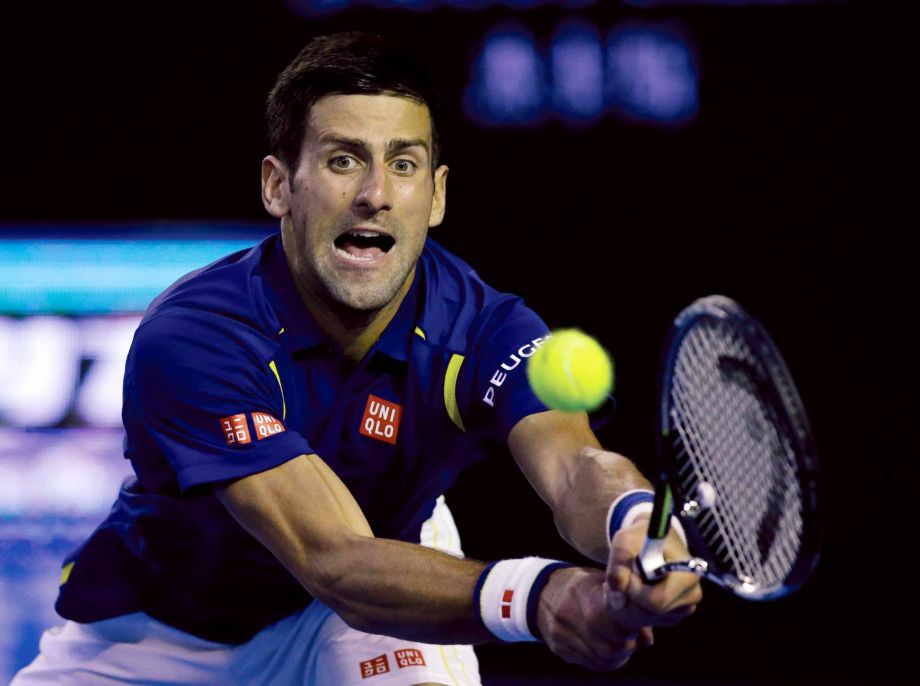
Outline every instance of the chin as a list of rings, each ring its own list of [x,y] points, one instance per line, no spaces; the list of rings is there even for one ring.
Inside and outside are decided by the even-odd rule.
[[[381,310],[395,298],[399,290],[398,286],[387,290],[379,288],[364,288],[348,290],[340,289],[332,293],[332,299],[340,306],[353,311],[369,313]]]

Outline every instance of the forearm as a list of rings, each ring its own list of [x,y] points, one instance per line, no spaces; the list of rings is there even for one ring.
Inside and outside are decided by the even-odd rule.
[[[564,539],[585,555],[599,562],[606,563],[609,549],[605,526],[607,512],[612,502],[625,491],[639,488],[649,489],[650,485],[630,460],[618,454],[601,450],[600,445],[590,428],[586,415],[550,411],[527,416],[514,427],[509,436],[509,448],[531,484],[553,511],[557,528]]]
[[[472,599],[475,585],[485,565],[417,545],[398,541],[375,538],[361,510],[341,481],[317,455],[302,456],[275,468],[220,487],[214,492],[238,522],[271,552],[310,593],[334,609],[349,625],[368,632],[381,633],[431,643],[474,643],[491,638],[479,619]]]
[[[564,475],[553,509],[556,525],[563,538],[583,554],[601,563],[606,563],[609,555],[608,533],[606,529],[606,519],[611,503],[624,492],[635,489],[651,489],[651,485],[629,459],[619,454],[585,446],[565,462]]]
[[[356,536],[346,541],[336,552],[324,557],[322,565],[311,564],[304,559],[288,567],[309,591],[338,613],[347,624],[360,630],[430,643],[461,644],[478,643],[494,639],[480,621],[473,597],[477,581],[485,567],[483,563],[459,558],[419,545],[392,540]]]

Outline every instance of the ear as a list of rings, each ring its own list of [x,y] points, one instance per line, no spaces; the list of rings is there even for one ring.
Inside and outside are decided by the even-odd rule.
[[[429,228],[440,225],[443,220],[446,209],[446,181],[449,170],[448,166],[442,165],[434,171],[434,191],[431,210],[429,220]]]
[[[274,156],[268,156],[263,159],[261,171],[262,199],[265,209],[274,217],[279,219],[287,215],[290,211],[289,200],[290,187],[288,179],[288,171],[286,165]]]

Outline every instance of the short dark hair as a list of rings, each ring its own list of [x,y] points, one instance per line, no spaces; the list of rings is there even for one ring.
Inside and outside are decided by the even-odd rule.
[[[432,131],[432,170],[437,166],[440,150],[436,122],[439,118],[439,106],[433,79],[425,67],[406,49],[392,40],[378,35],[361,32],[345,32],[316,37],[308,43],[278,77],[268,97],[266,110],[269,150],[293,171],[298,165],[310,110],[317,101],[326,96],[356,94],[404,96],[428,107]]]

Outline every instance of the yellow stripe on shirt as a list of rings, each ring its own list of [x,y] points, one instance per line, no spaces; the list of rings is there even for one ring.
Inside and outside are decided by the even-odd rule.
[[[282,421],[286,420],[286,405],[284,395],[283,387],[278,370],[276,364],[274,360],[269,362],[270,368],[274,374],[280,388],[282,397]]]
[[[450,360],[445,374],[444,391],[444,400],[446,409],[450,418],[457,427],[463,431],[466,431],[461,417],[456,396],[456,386],[459,372],[465,358],[461,355],[457,354],[453,354]]]

